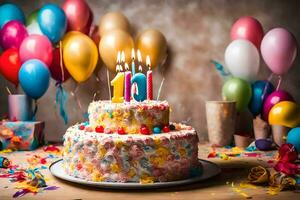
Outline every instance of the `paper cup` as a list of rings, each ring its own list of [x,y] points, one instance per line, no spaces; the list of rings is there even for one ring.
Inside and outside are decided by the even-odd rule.
[[[276,145],[280,146],[285,143],[286,143],[286,139],[288,132],[291,129],[289,128],[284,126],[278,125],[272,125],[272,133],[273,141]]]
[[[233,101],[207,101],[206,104],[206,113],[207,125],[209,142],[210,142],[212,146],[223,146],[230,145],[232,141],[234,132],[235,132],[236,118],[237,111],[236,110],[236,103]]]
[[[26,95],[20,94],[14,94],[8,96],[9,115],[9,120],[12,121],[31,121],[32,119],[32,102],[31,98]]]
[[[269,137],[271,130],[271,129],[270,125],[259,116],[257,116],[253,121],[253,126],[255,138],[256,140],[261,139],[267,139]]]
[[[253,140],[251,137],[242,135],[237,135],[235,134],[234,136],[235,146],[243,148],[245,148],[249,146]]]

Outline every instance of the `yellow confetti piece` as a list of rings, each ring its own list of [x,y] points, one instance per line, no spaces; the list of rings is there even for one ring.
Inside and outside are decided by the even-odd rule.
[[[268,189],[267,194],[272,195],[277,195],[281,190],[281,188],[277,187],[268,187]]]
[[[243,182],[238,185],[242,188],[256,189],[257,189],[257,185],[256,187],[255,185]]]
[[[11,149],[3,149],[5,150],[1,150],[0,153],[10,153],[14,151]]]

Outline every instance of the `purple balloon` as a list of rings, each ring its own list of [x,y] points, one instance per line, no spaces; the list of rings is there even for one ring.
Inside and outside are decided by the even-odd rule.
[[[26,28],[21,22],[14,20],[7,22],[0,31],[0,44],[3,49],[16,48],[18,49],[20,46],[22,42],[28,35]]]
[[[264,36],[264,37],[261,43],[261,53],[263,58],[265,62],[272,72],[278,75],[282,75],[284,74],[289,70],[293,63],[295,59],[297,52],[297,42],[295,38],[290,32],[283,28],[275,28],[271,30]]]
[[[274,105],[282,101],[294,101],[293,97],[288,93],[282,90],[277,90],[273,92],[266,98],[266,99],[263,106],[263,119],[268,122],[268,116],[270,111]]]

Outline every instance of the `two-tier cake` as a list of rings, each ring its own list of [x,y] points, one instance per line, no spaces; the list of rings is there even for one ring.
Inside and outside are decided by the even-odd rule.
[[[198,161],[198,138],[196,132],[192,127],[183,124],[169,123],[169,116],[170,110],[168,102],[164,101],[147,101],[139,102],[134,101],[121,103],[113,103],[110,101],[96,101],[91,103],[88,109],[89,121],[81,124],[77,124],[69,128],[64,136],[63,162],[66,173],[71,176],[90,181],[101,182],[134,182],[147,183],[173,181],[186,178],[201,173],[201,167]]]

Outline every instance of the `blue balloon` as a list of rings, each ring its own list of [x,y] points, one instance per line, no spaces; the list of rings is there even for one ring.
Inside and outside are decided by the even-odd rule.
[[[40,10],[38,14],[38,23],[43,34],[47,36],[51,42],[52,41],[54,43],[58,42],[63,36],[65,34],[67,26],[67,20],[66,16],[64,12],[61,8],[54,4],[45,4]]]
[[[296,149],[299,155],[300,151],[300,127],[297,127],[292,129],[288,132],[287,139],[287,143],[289,143],[295,146]]]
[[[50,80],[50,73],[46,65],[41,61],[37,59],[31,59],[22,64],[22,65],[19,72],[19,81],[22,88],[27,95],[36,100],[43,96],[44,94],[47,90],[49,86]]]
[[[22,22],[24,25],[25,21],[25,17],[23,11],[16,5],[11,3],[7,3],[0,6],[0,28],[2,28],[5,24],[6,23],[12,20],[16,20]]]
[[[259,115],[262,111],[263,107],[263,103],[268,96],[268,95],[274,91],[274,87],[271,83],[267,81],[263,81],[259,80],[260,81],[256,81],[252,86],[252,96],[249,105],[249,109],[253,115],[254,116],[255,116]],[[263,95],[265,89],[265,93],[263,97]]]

